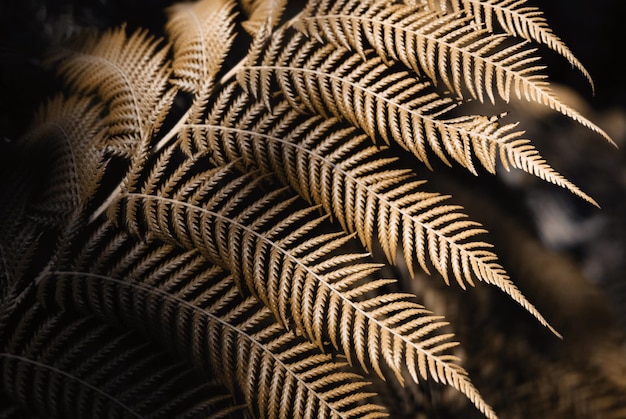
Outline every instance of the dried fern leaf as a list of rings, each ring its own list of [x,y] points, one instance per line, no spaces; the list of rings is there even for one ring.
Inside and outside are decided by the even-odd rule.
[[[549,164],[538,152],[528,139],[519,138],[516,133],[508,134],[506,130],[514,128],[513,126],[506,126],[500,129],[502,130],[502,139],[500,143],[501,146],[499,150],[500,160],[507,171],[510,170],[510,166],[521,169],[535,176],[564,188],[588,202],[598,207],[600,206],[595,200],[562,175],[552,168]]]
[[[366,8],[357,0],[348,0],[337,2],[324,1],[312,3],[296,23],[297,27],[306,34],[348,48],[352,48],[361,54],[371,46],[386,62],[399,61],[417,73],[426,75],[435,83],[442,81],[445,87],[460,97],[466,94],[482,102],[485,95],[494,103],[496,94],[508,102],[512,95],[522,100],[533,101],[549,107],[565,115],[602,136],[609,142],[614,143],[606,132],[562,101],[550,88],[534,50],[527,47],[525,42],[511,42],[507,35],[495,34],[473,22],[473,17],[460,13],[440,14],[405,5],[391,5],[384,0]]]
[[[326,212],[337,219],[345,231],[356,234],[364,245],[372,252],[376,238],[389,262],[395,265],[397,252],[401,250],[409,271],[413,274],[414,266],[419,265],[427,274],[433,266],[448,284],[451,275],[462,288],[474,284],[474,279],[487,282],[501,289],[523,306],[544,325],[554,331],[536,309],[513,284],[486,242],[477,239],[485,230],[477,223],[468,220],[459,207],[445,202],[449,197],[421,190],[423,182],[382,147],[373,147],[363,133],[337,120],[302,115],[291,107],[288,101],[273,100],[268,109],[265,103],[252,101],[250,97],[231,84],[216,94],[220,98],[208,112],[206,123],[189,125],[204,142],[196,144],[197,149],[211,153],[211,158],[220,165],[232,162],[242,167],[259,167],[262,172],[276,175],[283,184],[289,185],[310,203],[321,205]],[[223,96],[233,101],[231,106],[222,105]]]
[[[105,133],[107,150],[110,155],[122,157],[128,161],[140,158],[146,153],[154,136],[160,129],[171,109],[174,98],[178,89],[168,85],[172,70],[167,60],[168,48],[162,47],[162,41],[156,40],[146,31],[139,30],[128,36],[125,27],[109,30],[97,37],[85,37],[68,46],[54,50],[50,55],[50,61],[73,91],[78,94],[96,94],[108,109],[102,123],[108,127]],[[117,188],[92,216],[95,220],[118,192]]]
[[[288,2],[287,0],[241,0],[241,6],[249,19],[242,22],[243,28],[251,35],[255,37],[260,35],[264,26],[271,28],[276,27],[280,21],[283,14],[287,6]]]
[[[239,394],[259,417],[302,417],[314,412],[331,417],[384,417],[384,409],[370,402],[366,383],[357,375],[346,369],[347,365],[320,351],[317,347],[291,332],[287,332],[273,320],[271,312],[253,297],[242,298],[228,273],[208,263],[196,250],[188,251],[172,246],[138,240],[118,230],[108,221],[92,228],[92,233],[82,240],[76,255],[59,261],[56,267],[39,287],[40,299],[68,310],[77,310],[86,314],[94,314],[106,321],[113,319],[136,330],[143,330],[164,346],[169,348],[197,369],[211,371],[234,394]],[[324,388],[332,384],[338,388],[330,394]]]
[[[166,30],[173,45],[173,78],[172,83],[181,89],[194,95],[191,106],[173,127],[159,141],[154,148],[158,150],[165,146],[179,131],[183,123],[197,121],[204,106],[214,87],[216,77],[220,71],[236,37],[235,28],[235,19],[236,15],[234,2],[229,0],[214,1],[206,0],[200,2],[190,3],[177,3],[168,9],[169,18],[166,26]],[[186,152],[191,155],[191,151],[187,149]]]
[[[285,196],[281,190],[264,191],[263,180],[254,173],[238,174],[230,167],[198,171],[203,159],[198,157],[181,162],[173,158],[179,174],[174,181],[167,179],[161,184],[154,183],[149,176],[141,183],[129,186],[109,215],[135,235],[154,238],[180,246],[190,244],[212,262],[231,271],[238,286],[252,292],[269,308],[282,325],[294,328],[321,348],[327,339],[353,363],[357,362],[362,368],[382,374],[381,364],[387,365],[401,382],[406,368],[414,380],[430,378],[452,386],[463,393],[488,417],[495,417],[449,349],[457,344],[439,330],[447,324],[411,300],[408,294],[384,294],[368,298],[369,293],[379,289],[394,280],[370,280],[372,270],[378,268],[364,254],[338,253],[350,238],[343,233],[319,231],[324,219],[314,215],[315,207],[301,207],[296,199]]]
[[[594,83],[588,71],[559,37],[554,34],[542,12],[538,7],[527,5],[527,0],[453,0],[454,10],[462,10],[473,17],[476,23],[492,32],[500,27],[510,35],[516,36],[545,45],[569,61],[573,67],[579,70],[594,90]]]
[[[77,207],[88,204],[96,193],[103,173],[103,133],[105,129],[100,112],[104,108],[86,97],[66,97],[60,93],[41,104],[28,131],[16,144],[0,175],[0,246],[23,246],[15,238],[19,236],[28,241],[23,230],[31,230],[35,236],[46,230],[61,228]]]
[[[202,91],[202,83],[211,83],[221,68],[235,38],[234,27],[235,23],[234,0],[205,0],[192,3],[178,3],[168,8],[168,18],[166,30],[172,43],[173,55],[172,63],[173,77],[172,83],[178,86],[181,90],[196,94]]]
[[[75,91],[98,94],[109,109],[103,122],[108,127],[106,135],[109,151],[130,159],[138,144],[148,142],[161,125],[170,109],[176,90],[167,87],[172,69],[166,61],[168,49],[161,47],[161,41],[155,39],[145,31],[139,30],[128,36],[125,27],[109,30],[98,36],[82,38],[74,44],[57,49],[50,54],[50,61],[64,79]]]
[[[95,418],[120,417],[173,417],[189,415],[209,416],[233,411],[229,395],[214,385],[199,378],[189,366],[174,360],[161,349],[143,340],[135,332],[121,332],[90,317],[76,317],[71,312],[47,313],[36,302],[29,307],[22,307],[12,313],[16,327],[7,330],[8,323],[0,325],[4,337],[0,356],[1,388],[6,397],[31,411],[35,409],[42,417]]]
[[[253,51],[250,59],[256,61],[242,68],[239,79],[251,94],[258,94],[267,105],[272,91],[268,87],[271,83],[270,77],[275,77],[283,93],[295,109],[305,107],[312,112],[344,118],[365,131],[373,140],[382,137],[388,145],[392,140],[430,167],[428,152],[432,151],[441,160],[450,166],[449,157],[476,175],[473,159],[477,159],[487,171],[495,173],[498,155],[507,170],[511,166],[524,170],[547,181],[558,185],[597,206],[595,201],[554,169],[541,156],[529,140],[523,139],[514,124],[499,125],[497,118],[478,116],[445,117],[457,105],[452,100],[429,89],[430,83],[421,81],[406,71],[398,71],[389,67],[376,55],[368,51],[363,51],[363,58],[344,48],[320,44],[296,34],[284,40],[284,33],[276,33],[266,51]]]

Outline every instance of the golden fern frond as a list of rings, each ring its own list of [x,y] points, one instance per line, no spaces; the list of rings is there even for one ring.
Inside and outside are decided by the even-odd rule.
[[[371,46],[386,62],[399,61],[419,74],[425,74],[435,83],[442,81],[445,87],[461,97],[467,92],[471,98],[483,101],[485,94],[494,103],[496,94],[508,102],[513,95],[519,99],[536,102],[554,109],[604,137],[609,142],[614,143],[606,132],[561,100],[550,88],[545,75],[539,72],[544,68],[536,63],[540,57],[535,54],[535,50],[527,47],[525,42],[514,42],[506,35],[493,33],[473,22],[473,16],[461,13],[440,14],[405,5],[391,5],[385,0],[366,6],[358,0],[335,2],[324,0],[319,2],[311,2],[301,17],[295,23],[296,27],[308,35],[355,50],[362,54]]]
[[[261,33],[263,27],[266,25],[272,28],[278,25],[289,1],[285,0],[244,0],[240,2],[242,8],[247,15],[248,19],[242,22],[243,28],[251,35],[255,37]]]
[[[147,143],[161,125],[170,109],[176,89],[167,88],[172,68],[166,63],[168,48],[161,48],[161,41],[155,39],[145,31],[139,30],[128,36],[125,27],[106,31],[97,37],[85,37],[71,45],[59,48],[50,54],[50,61],[68,84],[77,92],[97,94],[109,109],[103,122],[107,127],[107,143],[109,151],[127,158],[132,156],[137,145]]]
[[[219,164],[235,163],[244,167],[260,167],[262,172],[275,175],[285,184],[290,186],[310,203],[321,205],[327,214],[332,214],[346,231],[356,234],[369,251],[373,250],[376,237],[389,262],[396,264],[397,253],[400,248],[412,276],[415,263],[427,272],[432,265],[448,283],[451,275],[463,289],[467,284],[474,285],[474,277],[500,288],[548,327],[547,322],[511,281],[487,243],[475,239],[485,231],[477,223],[467,220],[460,207],[446,203],[447,196],[421,191],[422,182],[383,147],[373,147],[362,132],[335,119],[324,119],[318,116],[304,116],[284,100],[273,99],[268,105],[254,100],[232,83],[216,93],[217,98],[208,110],[205,123],[188,125],[188,129],[199,131],[192,136],[205,141],[194,146],[203,152],[210,152],[212,160]]]
[[[412,295],[400,293],[384,293],[371,297],[367,295],[394,281],[389,279],[370,279],[371,275],[380,268],[365,255],[346,252],[343,248],[351,238],[342,232],[320,230],[325,220],[315,215],[316,207],[302,207],[297,199],[284,194],[282,190],[267,190],[270,184],[251,171],[242,176],[229,167],[201,171],[203,156],[182,160],[170,150],[161,157],[142,182],[128,186],[109,214],[136,236],[154,238],[183,247],[191,245],[209,260],[229,270],[239,287],[252,292],[270,309],[281,324],[295,329],[321,348],[327,339],[352,362],[356,360],[366,371],[370,368],[383,377],[382,365],[389,367],[401,383],[406,369],[414,380],[430,378],[452,386],[463,393],[488,417],[496,416],[481,397],[454,355],[448,353],[457,343],[450,340],[453,335],[440,332],[446,323],[409,299]],[[166,171],[175,175],[155,183],[149,173],[157,173],[172,160],[175,165]]]
[[[221,69],[226,56],[229,52],[235,36],[234,29],[235,22],[234,1],[230,0],[204,0],[193,3],[176,3],[168,9],[168,18],[166,30],[171,41],[174,54],[172,62],[173,76],[172,83],[182,90],[195,94],[205,93],[201,87],[204,84],[210,84],[216,75]]]
[[[497,118],[479,116],[445,117],[457,105],[452,100],[433,91],[429,82],[420,81],[408,72],[390,68],[377,55],[365,50],[361,56],[341,47],[319,44],[298,34],[287,35],[283,32],[277,32],[264,52],[252,50],[251,63],[243,66],[238,79],[252,94],[258,93],[266,104],[273,92],[269,78],[274,75],[283,93],[295,109],[305,107],[324,116],[329,114],[344,118],[363,130],[375,141],[381,136],[388,145],[393,140],[430,167],[427,147],[449,166],[448,156],[476,175],[473,159],[477,158],[484,168],[494,174],[498,155],[507,170],[512,165],[566,189],[597,206],[595,201],[550,166],[527,139],[523,139],[515,124],[499,125]]]
[[[0,332],[4,338],[0,352],[1,387],[5,396],[28,411],[50,418],[164,417],[199,415],[203,417],[234,412],[236,408],[230,404],[230,395],[220,388],[201,378],[188,366],[171,358],[162,350],[143,340],[134,332],[122,332],[100,322],[95,317],[77,317],[70,312],[48,313],[38,304],[31,301],[32,305],[15,311],[13,315],[16,326],[9,329],[7,323],[0,324]]]
[[[526,0],[452,0],[452,7],[456,10],[463,10],[474,18],[475,22],[482,27],[486,27],[489,31],[494,32],[496,28],[494,17],[497,21],[497,25],[509,34],[545,45],[570,62],[572,66],[580,71],[594,90],[594,83],[588,71],[559,37],[554,34],[542,12],[539,8],[528,5]]]
[[[183,90],[193,94],[193,101],[185,113],[168,133],[163,136],[155,147],[155,151],[161,149],[179,132],[181,124],[198,121],[201,113],[214,87],[215,78],[222,69],[224,61],[230,51],[236,35],[234,31],[236,14],[234,1],[226,0],[219,2],[208,0],[195,3],[177,3],[169,8],[169,17],[166,27],[169,36],[173,41],[173,69],[175,77],[172,82]],[[188,155],[194,154],[190,149],[184,149]]]
[[[252,411],[262,417],[302,417],[313,412],[331,417],[384,417],[384,409],[368,401],[371,394],[362,378],[346,369],[347,365],[322,352],[311,343],[285,330],[273,320],[271,312],[253,297],[242,298],[229,275],[223,270],[209,263],[195,250],[188,251],[174,246],[137,240],[118,230],[108,221],[91,228],[92,232],[78,245],[80,257],[60,261],[39,286],[40,299],[65,310],[76,310],[89,315],[93,314],[106,321],[113,319],[135,330],[142,330],[162,345],[169,348],[197,369],[210,371],[235,395],[241,395]],[[337,391],[327,392],[325,388],[330,385],[337,386]]]

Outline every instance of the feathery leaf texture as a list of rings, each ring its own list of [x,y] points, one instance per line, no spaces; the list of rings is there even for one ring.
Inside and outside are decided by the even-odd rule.
[[[0,359],[3,392],[24,409],[51,418],[101,418],[114,417],[127,418],[189,416],[198,415],[207,417],[214,413],[216,417],[238,408],[230,404],[228,393],[198,375],[188,366],[180,362],[173,362],[168,354],[136,336],[134,332],[125,331],[121,332],[91,316],[78,317],[68,312],[51,313],[44,310],[36,302],[24,310],[20,310],[21,317],[12,320],[18,323],[12,331],[6,330],[7,324],[2,324],[3,340]]]
[[[554,34],[540,9],[536,7],[527,5],[526,0],[452,0],[454,10],[466,10],[472,15],[479,26],[485,27],[490,31],[495,30],[494,17],[497,21],[497,24],[509,34],[521,37],[530,41],[534,41],[547,46],[561,55],[580,71],[594,90],[594,85],[591,75],[560,38]]]
[[[50,174],[33,193],[26,184],[1,189],[17,207],[3,212],[16,220],[2,222],[0,248],[0,337],[1,399],[44,416],[134,417],[209,416],[375,418],[394,413],[370,380],[410,385],[428,380],[454,387],[488,418],[497,417],[464,370],[451,324],[424,306],[386,268],[388,263],[408,271],[434,273],[464,289],[480,280],[498,287],[558,336],[542,315],[517,288],[482,235],[487,232],[446,195],[428,190],[413,164],[417,161],[434,171],[433,156],[449,166],[457,164],[476,175],[517,168],[562,187],[597,206],[594,200],[550,166],[515,122],[507,123],[504,116],[463,115],[464,103],[516,99],[541,102],[610,140],[607,134],[552,93],[533,44],[543,44],[562,55],[592,83],[588,73],[548,25],[540,10],[521,0],[461,0],[368,1],[204,0],[168,7],[164,40],[123,27],[84,37],[54,51],[49,58],[68,89],[43,105],[23,150],[49,150]]]
[[[254,37],[262,34],[265,26],[267,25],[272,28],[278,25],[287,6],[288,0],[241,0],[241,6],[244,10],[248,18],[242,22],[242,25],[247,32]]]
[[[70,96],[66,98],[59,94],[41,106],[34,122],[34,127],[20,145],[26,149],[25,153],[44,153],[49,165],[44,184],[41,188],[42,194],[31,211],[40,213],[34,216],[41,219],[50,218],[63,220],[71,214],[76,207],[87,202],[97,191],[104,171],[104,154],[105,138],[103,134],[105,125],[101,117],[102,105],[87,97]]]
[[[371,418],[386,416],[382,407],[365,402],[371,393],[363,390],[368,385],[358,375],[347,370],[345,362],[334,360],[331,355],[322,353],[311,343],[285,330],[273,320],[271,312],[254,297],[242,298],[226,271],[210,263],[195,250],[187,250],[167,244],[144,242],[116,229],[108,220],[93,226],[93,232],[86,237],[72,260],[59,260],[39,289],[40,299],[68,310],[75,310],[107,320],[115,317],[120,323],[149,334],[153,339],[190,362],[196,368],[216,377],[233,395],[240,395],[253,411],[263,417],[300,417],[315,411],[321,417],[354,417],[367,413]],[[333,384],[339,388],[333,392],[327,391],[326,386]]]
[[[114,153],[129,158],[138,145],[145,145],[158,130],[169,110],[174,97],[175,90],[166,88],[172,70],[166,63],[167,49],[160,47],[161,41],[155,39],[146,31],[136,31],[128,37],[125,27],[107,31],[99,36],[80,38],[73,44],[54,50],[50,55],[49,60],[68,84],[76,91],[98,95],[107,109],[106,117],[103,122],[106,126],[105,134],[108,148]]]
[[[471,383],[455,356],[446,352],[458,343],[450,341],[451,334],[437,333],[446,323],[409,299],[410,295],[402,293],[385,294],[367,298],[368,294],[390,283],[387,279],[367,280],[378,267],[363,254],[344,253],[340,250],[350,238],[342,233],[322,230],[315,234],[325,220],[314,215],[315,207],[300,207],[295,197],[285,196],[283,189],[267,190],[272,186],[262,184],[264,178],[251,173],[240,174],[230,166],[202,169],[203,158],[199,155],[183,161],[175,156],[176,147],[169,147],[157,160],[142,183],[137,185],[127,185],[118,203],[111,207],[111,215],[135,235],[152,237],[189,249],[196,249],[210,261],[230,270],[238,287],[249,291],[270,308],[279,322],[293,328],[321,348],[327,339],[348,358],[350,365],[354,357],[365,371],[370,367],[383,378],[381,362],[394,372],[398,380],[403,381],[402,371],[406,367],[414,380],[430,378],[448,384],[461,391],[488,417],[495,415]],[[172,160],[176,163],[173,176],[165,180],[159,175]],[[253,196],[265,188],[265,193],[258,197]]]
[[[284,102],[274,105],[269,112],[263,102],[258,102],[252,107],[242,105],[251,98],[244,94],[234,96],[235,86],[227,86],[225,95],[219,94],[214,106],[208,113],[205,124],[194,124],[189,127],[204,132],[207,144],[194,144],[198,150],[211,150],[212,158],[221,165],[243,159],[246,165],[253,165],[275,173],[309,202],[322,205],[326,211],[336,217],[344,229],[351,233],[356,232],[361,241],[372,252],[375,236],[389,261],[395,263],[398,250],[402,248],[405,261],[412,276],[415,262],[427,273],[431,264],[449,284],[449,270],[462,288],[474,284],[473,278],[495,285],[510,295],[544,324],[549,324],[512,283],[487,243],[471,240],[485,231],[477,223],[465,220],[459,206],[442,204],[448,197],[418,190],[422,184],[408,169],[398,168],[395,159],[381,152],[379,148],[367,145],[364,136],[355,134],[354,129],[343,128],[339,122],[314,116],[297,125],[298,112]],[[219,97],[233,99],[232,107],[223,106]],[[328,136],[318,143],[316,137],[321,135]],[[291,138],[288,143],[281,138]],[[284,166],[291,161],[293,165]]]
[[[271,82],[270,76],[275,75],[282,92],[295,108],[305,107],[312,112],[344,118],[363,130],[373,139],[380,137],[388,144],[393,140],[429,167],[428,151],[432,151],[444,164],[451,165],[446,154],[476,175],[473,158],[477,158],[486,170],[495,174],[497,155],[507,170],[511,165],[567,189],[596,206],[594,200],[549,166],[528,139],[522,138],[514,123],[500,126],[495,118],[480,116],[445,117],[457,105],[449,98],[430,90],[428,81],[417,81],[407,72],[392,69],[371,51],[363,53],[364,59],[346,49],[321,44],[297,34],[287,37],[288,41],[283,40],[284,34],[277,34],[264,52],[252,51],[250,59],[258,58],[244,68],[240,75],[240,82],[251,92],[261,92],[261,99],[267,104],[272,91],[266,91]]]
[[[166,28],[175,52],[172,63],[174,82],[181,90],[196,94],[204,91],[201,87],[203,83],[210,83],[220,70],[234,40],[234,15],[233,10],[235,6],[234,1],[225,1],[206,0],[193,3],[176,3],[168,9],[169,17]]]
[[[539,71],[544,68],[536,63],[541,58],[523,42],[510,42],[509,38],[500,34],[496,34],[474,22],[474,17],[465,13],[450,13],[442,16],[436,12],[425,11],[420,8],[403,5],[391,5],[385,0],[372,4],[363,3],[359,0],[345,0],[337,2],[325,0],[318,2],[311,2],[302,19],[297,22],[298,28],[307,34],[353,49],[363,55],[370,46],[386,61],[399,61],[419,74],[423,74],[436,83],[441,80],[446,88],[462,98],[466,94],[482,102],[485,95],[494,103],[496,94],[507,102],[513,97],[546,105],[578,122],[612,142],[607,133],[561,100],[551,90],[545,76]]]

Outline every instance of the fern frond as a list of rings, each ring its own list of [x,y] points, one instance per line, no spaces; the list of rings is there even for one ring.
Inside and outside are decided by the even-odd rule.
[[[238,175],[229,167],[205,171],[201,181],[198,176],[188,176],[186,181],[166,182],[158,188],[168,194],[157,194],[155,188],[145,189],[141,183],[124,192],[111,215],[135,235],[152,237],[180,246],[190,243],[209,260],[231,271],[239,287],[249,290],[270,308],[281,324],[293,327],[318,346],[328,339],[351,360],[356,359],[365,370],[371,368],[381,375],[381,364],[387,365],[402,383],[402,372],[406,367],[414,380],[428,377],[450,385],[462,392],[489,417],[495,416],[457,362],[457,358],[447,351],[457,343],[450,341],[451,335],[439,331],[446,323],[409,299],[411,295],[393,294],[367,298],[367,294],[387,284],[392,280],[368,280],[375,266],[362,254],[338,253],[350,238],[342,233],[323,233],[319,229],[325,219],[313,216],[315,207],[300,207],[296,199],[285,196],[281,190],[266,191],[257,198],[253,198],[262,186],[263,179],[252,173]],[[187,173],[197,172],[201,159],[197,157],[184,162],[177,162],[177,168],[188,166]],[[332,319],[327,322],[319,321],[330,315]]]
[[[46,236],[39,224],[31,222],[16,224],[19,228],[16,234],[6,238],[0,244],[0,318],[6,312],[10,312],[15,301],[20,299],[19,295],[32,285],[32,278],[42,271],[48,262],[49,255],[44,245]]]
[[[1,389],[6,396],[29,411],[36,411],[43,417],[95,418],[124,417],[207,415],[213,413],[233,411],[233,406],[229,406],[229,395],[215,386],[203,382],[188,366],[173,360],[160,349],[140,339],[136,333],[118,331],[92,317],[80,318],[66,312],[52,314],[44,311],[35,303],[30,307],[19,311],[22,317],[2,345],[0,355]]]
[[[172,83],[184,91],[191,92],[194,96],[191,106],[168,133],[163,136],[155,147],[155,151],[161,149],[179,132],[181,124],[198,120],[201,112],[214,87],[216,77],[220,71],[236,37],[235,28],[235,3],[231,0],[216,1],[207,0],[194,3],[176,3],[168,9],[169,17],[166,28],[173,45],[173,61],[172,65],[174,77]],[[191,150],[186,150],[188,155],[192,154]]]
[[[506,170],[509,170],[509,165],[516,168],[519,168],[535,176],[564,188],[588,202],[598,207],[600,206],[596,201],[551,167],[548,162],[544,159],[530,142],[530,140],[521,138],[516,138],[512,135],[504,137],[500,151],[500,160]]]
[[[171,6],[168,10],[168,20],[166,29],[173,46],[174,55],[172,62],[173,78],[172,83],[179,86],[181,90],[196,94],[202,91],[200,86],[204,83],[210,83],[221,69],[225,58],[231,48],[235,35],[234,31],[235,3],[231,0],[205,0],[192,3],[178,3]]]
[[[496,28],[494,17],[498,26],[509,34],[545,45],[570,62],[572,66],[579,70],[594,91],[594,84],[590,74],[583,65],[559,37],[554,34],[542,12],[539,8],[528,5],[526,0],[453,0],[454,10],[463,10],[474,18],[475,22],[481,27],[485,27],[493,33]]]
[[[115,319],[130,329],[141,330],[200,370],[211,371],[234,395],[241,395],[252,411],[263,417],[302,417],[314,411],[323,416],[350,418],[362,414],[372,418],[385,416],[383,408],[369,402],[370,394],[362,378],[346,369],[347,365],[320,351],[317,347],[291,332],[286,331],[272,319],[271,312],[253,297],[241,298],[231,278],[225,271],[210,264],[195,250],[187,251],[168,245],[146,243],[118,231],[108,222],[104,222],[79,245],[81,256],[62,263],[53,270],[39,288],[40,300],[51,301],[65,310],[76,310],[89,315],[93,314],[105,321]],[[327,393],[325,386],[337,385],[338,391]]]
[[[613,143],[609,135],[599,127],[562,101],[550,88],[545,75],[541,73],[542,67],[535,63],[540,59],[524,42],[511,42],[507,36],[495,34],[473,22],[472,17],[459,13],[440,14],[405,5],[390,5],[385,0],[368,7],[358,7],[362,3],[357,0],[347,0],[339,3],[327,1],[314,2],[295,24],[305,34],[348,48],[353,48],[362,55],[370,46],[386,61],[399,61],[419,74],[425,74],[435,83],[442,81],[445,87],[461,97],[467,92],[469,96],[482,102],[485,94],[494,103],[496,94],[508,102],[513,95],[519,99],[536,102],[549,107],[578,122]]]
[[[521,132],[515,130],[515,124],[499,125],[497,118],[478,116],[445,117],[457,105],[452,100],[431,90],[430,83],[417,80],[409,73],[388,67],[379,57],[368,51],[363,51],[363,58],[343,48],[320,44],[296,34],[283,41],[284,33],[277,33],[263,54],[254,50],[252,58],[259,54],[257,62],[243,67],[239,80],[251,94],[258,94],[267,105],[270,100],[270,77],[274,75],[283,93],[294,108],[304,107],[316,113],[344,118],[365,131],[374,141],[381,136],[388,145],[393,140],[430,167],[428,151],[434,152],[439,159],[450,166],[447,155],[476,175],[473,159],[477,159],[487,171],[495,173],[497,155],[508,170],[511,165],[567,189],[596,206],[595,201],[563,176],[550,167],[528,140],[521,138]]]
[[[326,213],[335,217],[346,231],[357,234],[362,243],[372,252],[376,237],[389,262],[395,264],[397,251],[401,249],[408,268],[412,275],[416,263],[428,273],[433,266],[448,284],[450,275],[464,288],[476,279],[495,285],[524,307],[544,325],[550,327],[547,322],[511,281],[487,243],[475,239],[485,231],[477,223],[467,220],[460,207],[445,203],[448,197],[421,190],[422,182],[408,169],[402,167],[397,159],[381,147],[372,146],[365,135],[354,128],[331,118],[326,120],[317,116],[303,116],[285,101],[273,100],[269,109],[261,102],[254,102],[246,93],[237,93],[237,86],[229,85],[217,96],[232,99],[230,107],[222,103],[225,99],[217,100],[207,114],[206,123],[188,126],[198,133],[193,137],[204,138],[205,144],[196,144],[199,150],[210,152],[212,159],[221,165],[232,162],[247,167],[259,167],[265,173],[272,173],[295,190],[310,203],[322,205]]]
[[[243,28],[251,35],[254,37],[258,36],[261,32],[263,27],[266,25],[270,28],[276,27],[279,23],[284,12],[287,7],[288,1],[286,0],[244,0],[240,2],[241,6],[248,17],[249,18],[242,23]]]
[[[104,122],[108,127],[107,134],[108,147],[111,151],[129,159],[138,144],[148,142],[153,134],[157,132],[169,110],[175,94],[175,89],[168,89],[167,84],[172,70],[166,61],[168,50],[160,47],[162,42],[155,39],[145,31],[137,31],[128,37],[125,27],[106,31],[98,37],[87,37],[72,45],[57,49],[50,55],[50,59],[59,73],[75,91],[98,94],[109,109]]]

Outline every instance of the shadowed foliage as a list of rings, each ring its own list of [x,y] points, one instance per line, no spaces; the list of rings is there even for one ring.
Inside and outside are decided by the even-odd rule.
[[[538,51],[550,50],[569,62],[593,86],[589,73],[551,29],[541,11],[522,0],[311,1],[307,2],[203,0],[167,7],[163,38],[124,26],[77,33],[48,52],[47,62],[60,79],[60,91],[44,102],[15,154],[27,165],[40,155],[42,182],[21,173],[4,180],[0,252],[0,359],[5,417],[17,414],[62,417],[483,417],[622,417],[626,411],[622,335],[599,295],[569,263],[535,249],[535,242],[502,215],[493,233],[471,217],[498,207],[490,198],[449,184],[448,178],[461,172],[488,179],[507,171],[522,171],[572,193],[591,207],[597,202],[549,164],[512,115],[492,109],[524,101],[560,114],[610,144],[611,136],[551,88]],[[577,321],[589,317],[602,325],[596,332],[571,329],[566,307]],[[566,273],[578,291],[567,292],[554,285]]]

